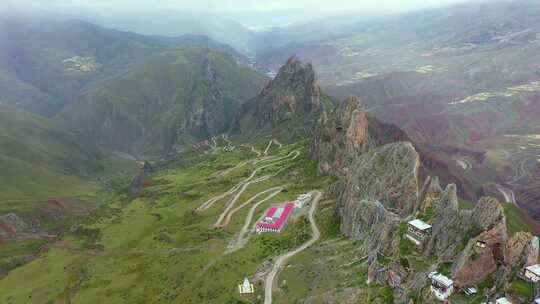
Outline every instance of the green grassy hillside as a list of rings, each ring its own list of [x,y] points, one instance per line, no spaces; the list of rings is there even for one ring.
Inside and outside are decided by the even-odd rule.
[[[29,113],[2,106],[0,110],[0,168],[0,200],[20,200],[43,199],[58,197],[68,197],[96,190],[96,186],[82,180],[79,176],[89,176],[103,171],[100,154],[94,150],[81,145],[72,134],[60,130],[49,120]]]
[[[241,303],[246,300],[253,300],[264,291],[257,282],[255,296],[245,298],[239,297],[237,286],[245,276],[251,277],[263,262],[305,242],[311,231],[305,217],[298,217],[288,223],[283,234],[257,236],[253,235],[244,247],[233,253],[225,254],[228,244],[237,237],[251,205],[246,206],[234,214],[229,225],[223,229],[211,228],[231,198],[224,198],[204,212],[194,212],[196,208],[209,199],[226,191],[249,175],[258,165],[252,163],[235,167],[247,160],[253,160],[257,157],[248,148],[238,147],[232,152],[217,151],[210,153],[185,155],[176,162],[153,174],[150,180],[152,186],[146,188],[141,197],[130,202],[121,191],[108,203],[109,215],[88,221],[80,232],[67,235],[61,245],[51,245],[51,250],[32,262],[13,271],[0,281],[0,303],[38,303],[70,300],[79,303],[115,303],[119,302],[140,303]],[[297,159],[278,162],[257,173],[256,177],[271,175],[269,179],[248,186],[235,205],[240,205],[259,192],[281,185],[287,189],[257,208],[251,225],[259,218],[270,204],[292,199],[300,193],[326,187],[326,180],[316,177],[316,166],[309,160],[307,142],[274,149],[272,155],[283,157],[296,150],[301,153]],[[263,151],[266,144],[262,143],[255,148]],[[227,175],[221,176],[225,169],[232,169]]]
[[[144,63],[149,57],[172,47],[191,45],[201,45],[226,52],[237,57],[242,57],[230,47],[203,36],[184,36],[173,38],[147,36],[104,28],[93,24],[81,21],[60,21],[45,17],[11,15],[0,13],[0,53],[0,103],[13,105],[43,115],[51,116],[57,113],[66,105],[78,99],[79,95],[88,89],[98,87],[112,79],[121,75]]]
[[[258,93],[267,81],[265,77],[247,68],[239,66],[231,56],[205,48],[197,47],[191,47],[166,51],[151,58],[142,66],[122,77],[111,81],[106,87],[88,92],[75,104],[58,116],[63,125],[78,131],[84,139],[113,150],[130,151],[139,154],[159,154],[172,148],[176,143],[187,143],[204,139],[224,132],[229,129],[234,114],[239,105]]]
[[[0,173],[0,204],[4,201],[33,200],[43,200],[61,198],[68,198],[91,195],[99,189],[97,185],[75,176],[67,174],[53,168],[0,155],[0,165],[2,169]]]

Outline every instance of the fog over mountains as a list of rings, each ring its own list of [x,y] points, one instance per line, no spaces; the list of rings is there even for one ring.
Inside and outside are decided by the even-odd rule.
[[[143,303],[278,304],[319,303],[430,304],[446,300],[458,304],[502,301],[529,303],[540,296],[540,287],[533,280],[539,262],[540,208],[540,0],[530,0],[288,1],[201,0],[127,1],[22,1],[0,2],[0,303]]]

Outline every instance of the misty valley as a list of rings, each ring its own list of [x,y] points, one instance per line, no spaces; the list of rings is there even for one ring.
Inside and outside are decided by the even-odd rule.
[[[273,304],[466,304],[540,304],[540,4],[539,0],[341,1],[187,1],[61,1],[45,4],[37,0],[0,3],[0,304],[116,303]]]

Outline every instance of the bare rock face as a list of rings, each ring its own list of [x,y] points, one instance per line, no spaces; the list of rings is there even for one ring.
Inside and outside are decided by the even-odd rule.
[[[399,142],[372,149],[356,158],[338,184],[336,192],[338,193],[338,211],[341,217],[341,230],[345,235],[363,242],[361,250],[372,258],[376,258],[377,254],[391,255],[400,239],[397,238],[401,217],[410,214],[414,208],[417,198],[417,168],[419,161],[418,156],[414,148],[410,143]]]
[[[504,210],[502,206],[499,201],[493,198],[489,197],[482,197],[478,202],[472,212],[469,216],[469,223],[474,223],[480,228],[484,230],[488,230],[492,229],[495,225],[503,223],[506,227],[506,220],[504,214]]]
[[[400,216],[409,215],[413,210],[415,206],[417,198],[419,157],[412,144],[405,142],[398,142],[379,147],[371,150],[366,153],[359,156],[353,163],[347,171],[342,183],[342,193],[340,196],[340,206],[352,206],[357,202],[364,200],[376,202],[386,210]]]
[[[432,220],[433,231],[430,239],[425,248],[424,254],[438,256],[441,261],[451,260],[460,253],[463,247],[467,246],[469,239],[479,235],[485,231],[489,231],[500,225],[504,226],[501,237],[504,239],[506,235],[505,227],[506,223],[504,216],[504,211],[501,205],[496,199],[485,197],[480,199],[473,210],[460,210],[457,195],[457,190],[455,184],[450,184],[443,193],[437,211],[437,216]]]
[[[524,260],[524,266],[530,266],[538,263],[539,254],[540,254],[539,250],[540,242],[539,238],[537,236],[533,236],[526,248],[525,255],[524,254],[525,259]]]
[[[497,290],[502,290],[506,288],[516,273],[520,272],[523,268],[537,263],[538,255],[538,238],[529,233],[519,232],[507,241],[505,245],[502,249],[504,251],[505,255],[502,263],[494,275],[495,285],[491,293],[493,294],[497,292]]]
[[[424,250],[424,256],[436,255],[441,259],[448,259],[453,256],[458,244],[462,243],[463,234],[461,230],[464,226],[465,219],[459,211],[459,208],[456,185],[450,183],[446,188],[441,197],[437,210],[437,216],[433,219],[432,228],[432,234],[430,239],[427,243]]]
[[[19,216],[14,213],[9,213],[2,216],[0,216],[0,221],[1,221],[5,224],[10,226],[17,231],[22,231],[28,228],[28,226]]]
[[[484,232],[468,241],[467,245],[458,257],[453,269],[455,285],[459,286],[471,286],[480,282],[496,271],[501,264],[501,249],[507,238],[505,225],[502,221],[490,230]]]
[[[315,131],[314,138],[312,144],[312,157],[318,161],[318,170],[320,174],[334,174],[348,166],[357,157],[373,145],[368,130],[368,119],[367,115],[362,109],[361,101],[355,97],[350,97],[342,103],[330,114],[330,118],[323,114]]]
[[[341,227],[341,231],[346,235],[352,238],[363,241],[363,249],[366,254],[371,254],[381,252],[387,254],[391,252],[393,247],[392,245],[394,237],[399,225],[399,218],[394,214],[386,210],[380,202],[376,201],[365,200],[357,201],[353,199],[346,199],[342,202],[345,204],[339,206],[342,220]]]
[[[509,266],[513,268],[520,268],[532,265],[537,263],[538,257],[538,238],[529,233],[519,232],[512,237],[508,242],[506,246],[506,250],[505,263]]]
[[[392,125],[381,123],[376,119],[368,116],[363,109],[361,101],[356,97],[350,97],[345,100],[330,113],[325,111],[321,114],[313,133],[313,138],[311,150],[311,157],[318,162],[318,173],[324,175],[328,174],[341,175],[349,168],[357,157],[371,149],[391,143],[409,140],[404,132],[398,128]]]
[[[247,135],[252,135],[271,130],[276,127],[288,128],[291,137],[297,137],[311,134],[315,123],[324,109],[319,83],[312,65],[308,63],[302,63],[295,57],[291,57],[279,71],[275,79],[271,81],[259,95],[243,105],[235,119],[235,127],[237,132]],[[324,97],[331,102],[330,98]]]
[[[425,181],[419,194],[417,207],[419,212],[426,212],[428,209],[433,208],[437,205],[441,198],[443,190],[440,184],[438,177],[434,177],[428,176]]]
[[[332,188],[332,193],[338,197],[338,210],[341,217],[341,231],[347,236],[363,241],[363,252],[375,258],[377,253],[391,254],[398,240],[396,236],[401,218],[412,213],[417,203],[419,156],[411,142],[393,142],[392,137],[400,132],[386,132],[394,129],[368,117],[362,108],[361,102],[355,96],[346,100],[330,114],[322,112],[314,133],[311,149],[312,158],[318,162],[318,170],[320,174],[332,174],[341,178]]]
[[[196,87],[193,91],[185,112],[181,125],[177,131],[179,137],[186,134],[194,135],[198,138],[205,138],[217,135],[223,132],[227,127],[227,123],[224,114],[227,106],[225,102],[226,98],[225,94],[218,84],[219,78],[215,69],[211,58],[207,57],[203,59],[202,68],[202,75],[206,86]]]

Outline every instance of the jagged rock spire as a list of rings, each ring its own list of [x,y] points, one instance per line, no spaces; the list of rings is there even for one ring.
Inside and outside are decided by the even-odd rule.
[[[313,66],[308,63],[302,63],[297,57],[293,56],[280,69],[276,76],[263,90],[260,94],[245,105],[237,115],[235,126],[238,132],[245,134],[255,134],[270,130],[278,126],[287,127],[290,134],[299,136],[311,134],[313,126],[323,110],[320,86]]]

